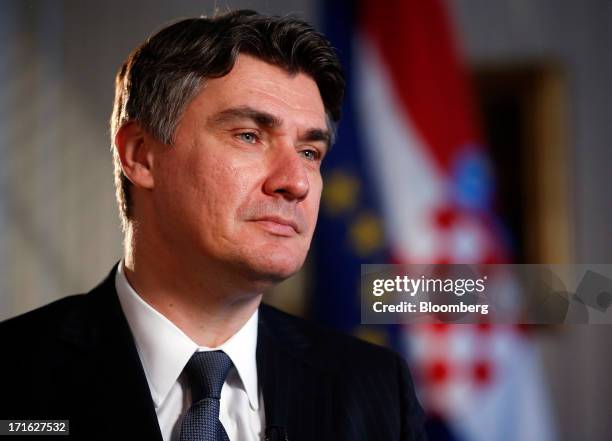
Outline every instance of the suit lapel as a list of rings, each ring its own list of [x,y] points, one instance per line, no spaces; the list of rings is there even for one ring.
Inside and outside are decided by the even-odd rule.
[[[331,431],[332,387],[332,375],[322,367],[314,365],[309,354],[311,344],[294,325],[281,314],[264,305],[260,309],[260,317],[257,354],[258,375],[263,394],[267,434],[270,441],[281,440],[297,441],[304,440],[325,440]]]
[[[114,286],[115,268],[107,278],[87,295],[88,300],[86,310],[65,324],[63,336],[66,341],[81,347],[82,353],[79,370],[75,372],[75,384],[81,384],[84,389],[83,396],[85,401],[82,408],[76,411],[83,414],[82,428],[75,419],[76,426],[71,427],[71,433],[88,433],[88,439],[105,439],[162,440],[156,415],[146,378],[128,325],[120,305]]]

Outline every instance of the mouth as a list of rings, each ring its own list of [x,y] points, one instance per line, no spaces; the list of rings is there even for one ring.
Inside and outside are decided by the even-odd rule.
[[[275,235],[286,237],[291,237],[299,234],[299,229],[297,223],[291,220],[290,220],[275,216],[267,216],[255,219],[252,221],[254,222],[267,231]]]

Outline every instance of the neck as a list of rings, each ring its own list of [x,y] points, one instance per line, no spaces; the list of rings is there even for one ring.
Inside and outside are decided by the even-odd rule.
[[[222,276],[218,269],[206,265],[190,268],[173,255],[167,256],[146,248],[145,241],[136,240],[133,233],[126,236],[126,249],[124,261],[125,274],[130,284],[142,299],[171,321],[198,345],[213,348],[219,346],[241,329],[258,307],[262,298],[262,293],[254,293],[237,286]]]

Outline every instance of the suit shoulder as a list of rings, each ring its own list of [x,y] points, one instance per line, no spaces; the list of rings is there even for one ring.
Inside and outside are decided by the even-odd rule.
[[[328,329],[313,322],[286,313],[267,305],[261,305],[266,320],[273,322],[276,326],[279,338],[285,341],[287,347],[299,349],[303,348],[305,355],[311,360],[322,360],[328,366],[353,371],[389,369],[396,369],[402,358],[395,352],[389,349],[334,330]]]
[[[33,310],[7,320],[0,322],[0,339],[16,337],[22,338],[32,335],[38,338],[46,332],[51,332],[82,308],[85,302],[86,295],[81,294],[65,297]]]

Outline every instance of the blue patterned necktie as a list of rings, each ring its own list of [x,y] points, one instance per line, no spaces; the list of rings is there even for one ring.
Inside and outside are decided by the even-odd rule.
[[[192,393],[192,405],[184,416],[181,427],[180,441],[229,441],[229,438],[219,419],[221,390],[227,375],[233,364],[228,355],[221,351],[195,352],[185,367]]]

